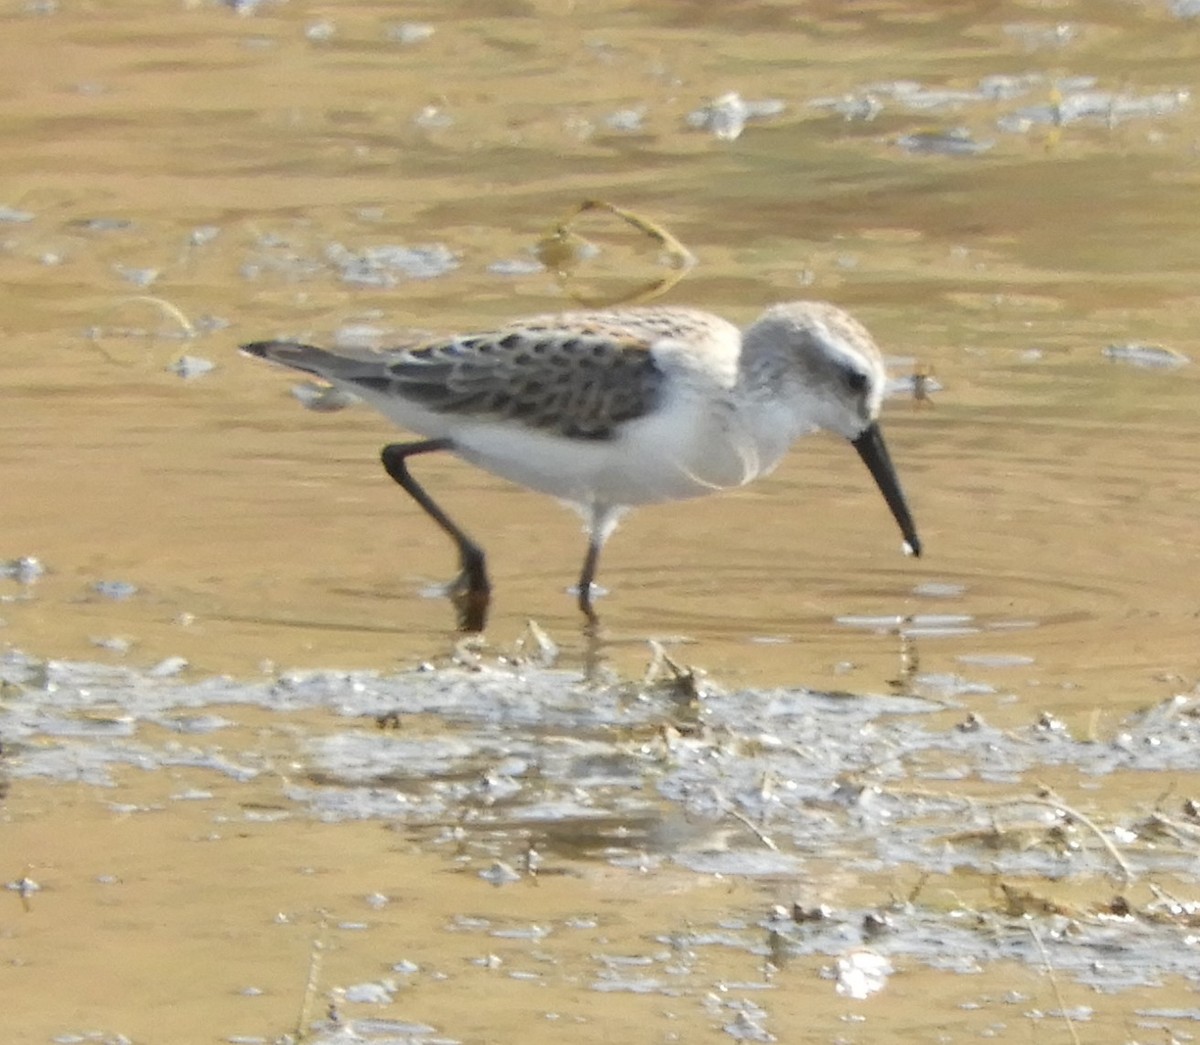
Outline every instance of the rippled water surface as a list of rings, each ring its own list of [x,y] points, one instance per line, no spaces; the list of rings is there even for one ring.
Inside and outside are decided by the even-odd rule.
[[[424,1041],[957,1040],[978,1037],[1119,1040],[1194,1033],[1198,990],[1196,686],[1200,559],[1200,245],[1200,9],[1187,3],[593,3],[76,3],[3,4],[0,421],[0,738],[6,779],[0,981],[15,1041],[272,1041],[301,1030],[314,1040]],[[584,547],[574,515],[450,459],[420,461],[420,477],[488,548],[496,596],[485,648],[456,652],[450,608],[432,592],[455,568],[450,547],[378,467],[378,449],[395,431],[365,409],[304,411],[290,375],[236,355],[239,341],[276,335],[385,344],[408,329],[453,330],[635,292],[679,278],[659,300],[707,307],[743,324],[779,299],[824,297],[854,311],[878,337],[899,380],[884,422],[927,552],[903,557],[892,521],[855,454],[825,436],[803,441],[774,476],[736,494],[634,512],[604,552],[601,643],[586,642],[569,593]],[[546,233],[585,199],[602,199],[667,228],[698,261],[680,274],[629,228],[598,212],[577,225],[595,246],[566,280],[541,265]],[[706,682],[642,685],[653,639]],[[862,1001],[863,949],[896,969]],[[559,649],[555,658],[525,627],[532,618]]]

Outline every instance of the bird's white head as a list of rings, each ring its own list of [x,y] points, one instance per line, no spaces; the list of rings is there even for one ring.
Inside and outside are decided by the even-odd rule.
[[[765,311],[743,334],[744,375],[750,385],[759,384],[781,392],[810,423],[854,441],[877,419],[887,380],[882,355],[867,330],[845,311],[829,303],[803,301],[778,304]]]
[[[742,377],[750,390],[761,390],[786,402],[796,428],[812,424],[848,438],[874,477],[904,537],[909,552],[919,556],[922,545],[877,421],[886,385],[886,374],[881,353],[864,327],[843,310],[823,302],[794,302],[772,306],[743,334]]]

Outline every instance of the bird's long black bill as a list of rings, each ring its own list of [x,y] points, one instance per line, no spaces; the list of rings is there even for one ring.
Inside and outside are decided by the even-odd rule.
[[[852,444],[874,478],[903,535],[905,541],[914,556],[921,555],[921,544],[910,512],[880,429],[878,423],[872,423]]]

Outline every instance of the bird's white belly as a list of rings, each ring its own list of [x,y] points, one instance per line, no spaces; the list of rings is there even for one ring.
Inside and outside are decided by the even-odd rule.
[[[463,425],[452,436],[459,455],[498,476],[580,505],[630,506],[696,497],[741,485],[774,468],[786,447],[763,447],[738,428],[731,431],[702,417],[681,420],[658,414],[625,424],[613,439],[582,440],[500,424]]]
[[[577,439],[503,420],[474,419],[462,414],[437,414],[396,398],[365,394],[365,398],[401,426],[428,437],[449,439],[457,455],[499,477],[582,506],[632,506],[701,496],[742,485],[774,469],[797,433],[794,425],[761,410],[742,411],[726,401],[681,395],[654,412],[623,424],[610,439]]]

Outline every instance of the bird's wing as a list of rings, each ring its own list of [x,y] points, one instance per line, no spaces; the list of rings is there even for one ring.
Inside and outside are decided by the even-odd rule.
[[[642,307],[539,315],[513,321],[493,331],[425,339],[381,354],[370,351],[335,353],[293,342],[271,341],[243,345],[244,352],[309,372],[376,400],[394,398],[433,413],[469,415],[511,422],[577,439],[611,439],[621,424],[652,412],[664,396],[668,371],[703,371],[709,379],[729,384],[735,377],[740,334],[736,328],[714,315],[682,307]]]
[[[610,439],[620,424],[649,413],[660,400],[664,376],[650,350],[664,333],[635,313],[568,313],[514,322],[496,331],[436,339],[390,355],[381,375],[356,382],[438,413],[468,414],[509,421],[579,439]]]

